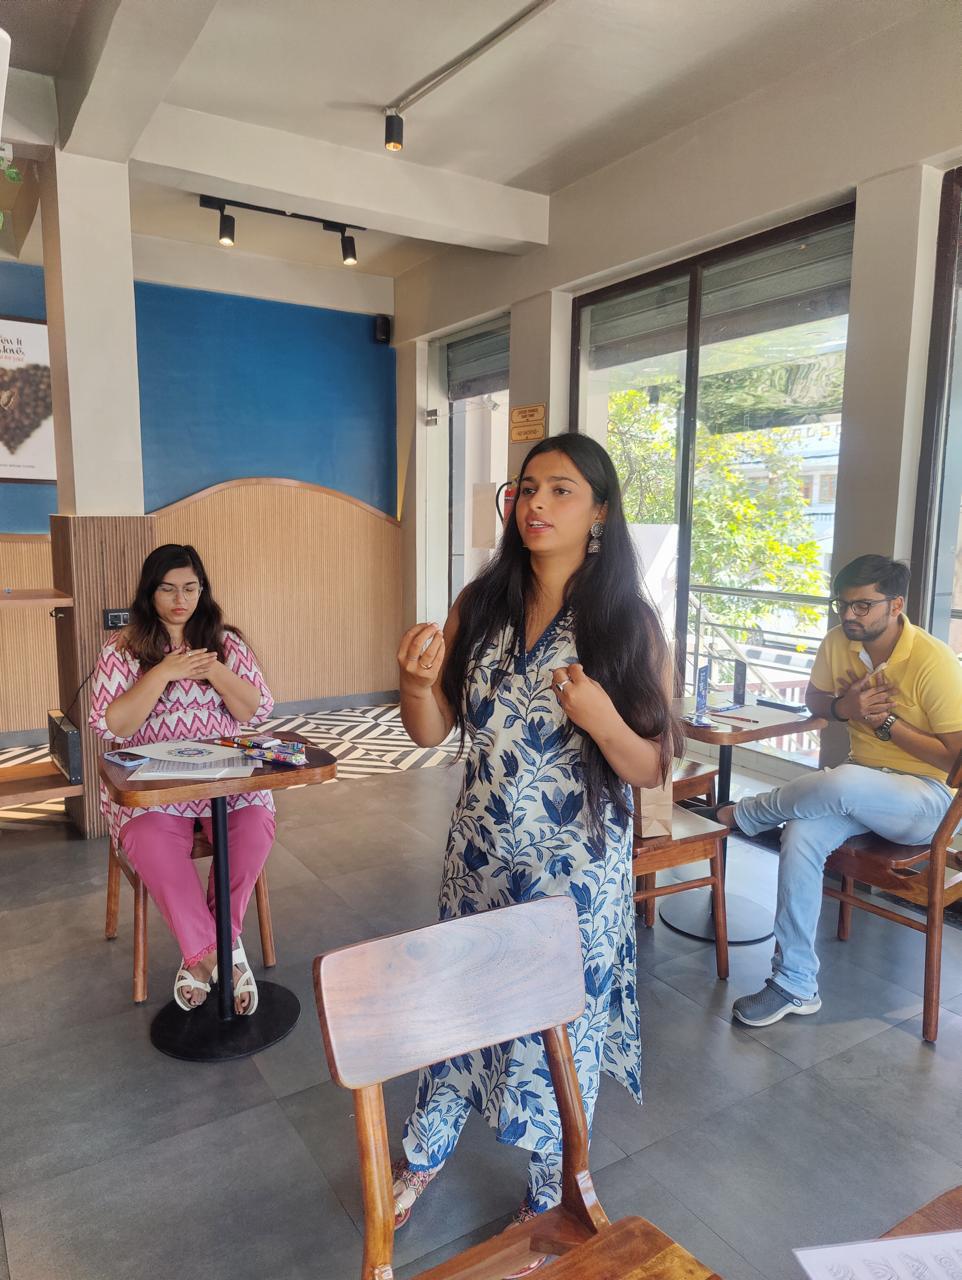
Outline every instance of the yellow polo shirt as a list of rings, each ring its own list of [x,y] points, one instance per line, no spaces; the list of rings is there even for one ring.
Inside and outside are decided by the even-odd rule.
[[[911,624],[903,614],[901,634],[880,678],[886,677],[897,688],[895,714],[908,724],[922,731],[936,735],[962,731],[962,664],[946,644]],[[820,646],[810,674],[811,685],[822,692],[841,693],[850,670],[862,678],[870,669],[859,657],[864,642],[849,640],[839,625],[829,631]],[[947,773],[911,755],[892,741],[882,741],[866,726],[852,721],[849,726],[852,761],[863,765],[934,778],[945,783]]]

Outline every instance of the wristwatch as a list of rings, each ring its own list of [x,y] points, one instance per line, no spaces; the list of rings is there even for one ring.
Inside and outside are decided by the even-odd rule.
[[[891,740],[893,726],[896,722],[898,718],[895,714],[890,714],[886,718],[874,731],[875,736],[883,741],[887,741]]]

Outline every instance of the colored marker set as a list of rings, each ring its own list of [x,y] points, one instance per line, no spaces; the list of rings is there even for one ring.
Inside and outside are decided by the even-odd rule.
[[[271,740],[269,745],[264,745],[264,738],[239,735],[231,738],[223,738],[219,740],[223,745],[236,746],[249,758],[272,763],[279,763],[294,766],[304,766],[308,763],[304,744]]]

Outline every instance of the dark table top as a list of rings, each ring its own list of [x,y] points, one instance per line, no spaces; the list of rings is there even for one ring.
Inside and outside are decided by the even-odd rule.
[[[113,801],[123,806],[136,808],[179,803],[190,800],[234,796],[262,790],[275,790],[327,781],[336,777],[336,758],[328,752],[313,746],[297,734],[280,732],[269,735],[287,742],[297,742],[305,747],[308,763],[301,768],[272,762],[260,762],[251,775],[243,777],[197,780],[188,777],[133,781],[130,774],[136,770],[99,759],[99,773]]]

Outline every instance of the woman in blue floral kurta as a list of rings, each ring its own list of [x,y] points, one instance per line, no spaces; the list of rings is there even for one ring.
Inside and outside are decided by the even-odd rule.
[[[654,614],[641,595],[613,468],[603,449],[587,437],[565,435],[537,445],[524,464],[515,519],[507,525],[497,557],[464,592],[442,634],[430,625],[411,628],[400,644],[402,714],[408,730],[418,742],[440,741],[455,723],[469,741],[463,786],[452,817],[440,895],[441,920],[480,912],[547,895],[570,894],[578,906],[585,966],[586,1010],[568,1029],[589,1125],[604,1069],[641,1101],[641,1044],[636,990],[629,783],[653,786],[671,762],[673,730],[664,676],[667,652]],[[540,1036],[529,1036],[434,1065],[421,1073],[415,1110],[407,1121],[395,1190],[398,1225],[451,1152],[472,1106],[498,1131],[499,1139],[532,1151],[525,1213],[543,1211],[560,1199],[560,1123]],[[512,618],[512,598],[520,604],[520,616]]]

